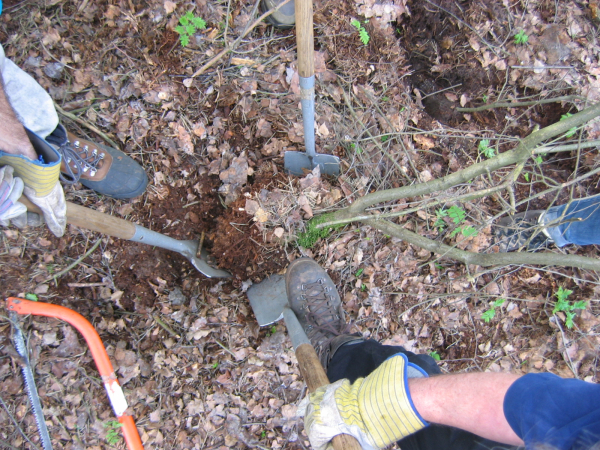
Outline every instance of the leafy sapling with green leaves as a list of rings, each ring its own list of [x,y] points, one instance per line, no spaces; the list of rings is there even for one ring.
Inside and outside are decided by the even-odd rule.
[[[502,298],[499,298],[491,304],[489,309],[487,310],[483,313],[481,318],[487,323],[489,323],[491,319],[493,319],[495,315],[496,309],[496,308],[500,307],[504,304],[506,300]]]
[[[466,213],[464,209],[458,206],[454,205],[447,210],[441,208],[436,211],[436,220],[433,225],[441,232],[445,228],[446,224],[443,217],[450,217],[457,227],[451,232],[450,237],[453,237],[460,232],[463,236],[468,237],[477,236],[478,232],[477,229],[470,225],[460,226],[466,219]]]
[[[120,441],[121,437],[118,430],[123,426],[121,423],[115,420],[112,420],[103,425],[107,428],[106,439],[107,443],[113,447],[117,445]]]
[[[515,42],[515,44],[519,45],[523,45],[527,43],[529,38],[527,34],[526,34],[524,30],[520,30],[519,32],[515,34],[514,38]]]
[[[479,153],[482,154],[488,158],[491,158],[495,156],[495,150],[494,148],[490,146],[490,141],[487,139],[485,139],[480,141],[478,145]]]
[[[554,308],[552,313],[555,314],[558,312],[564,312],[566,318],[565,320],[565,324],[570,330],[574,324],[573,320],[575,316],[575,310],[579,309],[582,310],[586,310],[587,302],[582,300],[576,302],[572,304],[567,298],[572,294],[572,290],[565,289],[561,286],[555,293],[557,300]]]
[[[190,11],[189,11],[179,19],[179,25],[174,29],[179,35],[180,42],[183,47],[189,46],[190,37],[194,35],[197,31],[206,29],[206,22],[200,17],[195,15]]]
[[[351,25],[355,27],[358,30],[360,39],[363,44],[366,45],[370,42],[370,37],[367,31],[358,20],[354,19],[351,21]]]

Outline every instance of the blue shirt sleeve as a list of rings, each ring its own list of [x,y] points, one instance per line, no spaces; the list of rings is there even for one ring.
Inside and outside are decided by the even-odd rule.
[[[514,431],[526,443],[526,448],[531,449],[537,444],[547,444],[558,450],[588,450],[600,442],[600,385],[574,379],[565,379],[549,373],[527,374],[513,383],[506,393],[503,406],[506,419]]]

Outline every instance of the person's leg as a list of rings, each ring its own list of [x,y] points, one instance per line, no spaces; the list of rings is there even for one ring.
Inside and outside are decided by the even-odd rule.
[[[331,383],[347,377],[352,384],[357,378],[366,377],[388,358],[399,353],[404,353],[410,362],[422,368],[431,377],[442,373],[434,359],[428,355],[418,354],[407,351],[402,346],[389,346],[383,345],[373,340],[365,341],[354,341],[343,345],[335,351],[327,368],[327,374]],[[431,425],[401,440],[398,444],[402,450],[494,450],[512,450],[517,448],[515,447],[487,440],[468,432],[455,428],[431,424]]]
[[[600,244],[600,195],[590,197],[573,201],[568,204],[552,207],[542,216],[541,223],[546,224],[560,223],[558,226],[551,226],[546,228],[546,232],[558,247],[560,247],[570,244],[583,245]]]
[[[0,44],[0,67],[1,73],[4,83],[4,89],[7,97],[22,124],[31,131],[42,138],[46,138],[57,127],[59,120],[51,97],[31,76],[15,65],[12,61],[5,57],[3,48]]]
[[[62,158],[61,169],[61,181],[66,184],[73,184],[79,182],[85,186],[101,194],[120,199],[127,199],[137,197],[145,191],[148,179],[144,169],[130,157],[119,150],[79,138],[70,133],[61,125],[51,97],[34,79],[5,57],[3,49],[0,45],[0,72],[4,82],[4,89],[7,97],[19,120],[25,127],[44,139],[58,151]]]

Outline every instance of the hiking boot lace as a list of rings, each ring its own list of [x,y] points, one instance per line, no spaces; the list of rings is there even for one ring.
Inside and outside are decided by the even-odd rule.
[[[64,144],[60,145],[58,149],[66,163],[66,174],[70,179],[66,177],[61,173],[60,178],[63,182],[70,185],[78,182],[83,174],[89,173],[90,177],[94,176],[98,170],[101,162],[103,161],[105,156],[104,152],[100,152],[96,149],[90,152],[88,146],[81,147],[79,141],[71,142],[67,140]]]
[[[307,334],[311,341],[318,340],[319,347],[324,348],[336,337],[347,332],[350,328],[349,324],[347,325],[342,317],[340,317],[338,309],[332,305],[333,297],[329,293],[333,288],[325,286],[325,279],[321,278],[315,282],[302,284],[302,291],[304,292],[301,296],[306,311],[305,318],[308,327]],[[319,342],[321,338],[326,338],[323,342]]]

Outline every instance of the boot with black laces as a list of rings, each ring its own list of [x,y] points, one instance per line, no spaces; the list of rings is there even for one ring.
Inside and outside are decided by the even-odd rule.
[[[363,342],[361,334],[351,334],[349,325],[345,321],[345,314],[342,308],[341,299],[333,282],[324,269],[319,266],[317,262],[310,258],[300,258],[293,261],[288,268],[285,276],[287,296],[292,310],[293,310],[320,358],[322,366],[326,369],[334,354],[341,346],[350,342]]]

